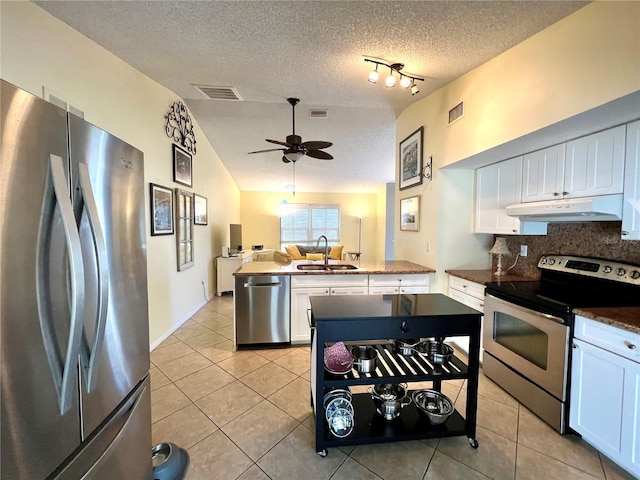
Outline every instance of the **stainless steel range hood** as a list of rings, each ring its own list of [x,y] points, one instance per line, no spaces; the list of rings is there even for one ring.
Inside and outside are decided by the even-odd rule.
[[[524,221],[547,222],[577,222],[600,221],[612,221],[621,220],[623,200],[622,194],[597,196],[533,202],[508,205],[506,209],[507,215],[519,218]]]

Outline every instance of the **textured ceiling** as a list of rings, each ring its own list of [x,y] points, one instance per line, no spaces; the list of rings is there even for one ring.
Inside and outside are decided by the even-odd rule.
[[[589,3],[582,1],[155,1],[50,1],[34,2],[184,99],[241,190],[283,191],[293,182],[293,165],[282,163],[280,151],[248,156],[246,152],[274,147],[263,139],[283,140],[291,131],[291,108],[285,98],[298,97],[302,102],[296,107],[296,133],[306,140],[327,140],[335,144],[326,150],[336,158],[328,162],[305,157],[296,164],[296,191],[373,192],[377,185],[395,181],[395,117],[407,106]],[[366,79],[372,65],[363,61],[363,55],[405,63],[405,71],[426,78],[417,96],[397,86],[389,90],[380,83],[372,86]],[[234,102],[208,99],[192,85],[221,85],[234,87],[244,101]],[[329,112],[327,119],[309,119],[308,110],[326,107]]]

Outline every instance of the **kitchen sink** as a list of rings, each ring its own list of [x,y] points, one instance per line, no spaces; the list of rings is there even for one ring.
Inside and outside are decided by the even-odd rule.
[[[308,271],[323,271],[328,270],[332,271],[355,270],[359,268],[355,266],[350,264],[330,264],[326,266],[322,264],[300,264],[295,267],[299,270]]]
[[[325,266],[322,264],[300,264],[295,267],[299,270],[308,271],[322,271],[326,270]]]
[[[330,270],[355,270],[359,268],[355,266],[350,264],[335,264],[333,265],[329,265],[326,267]]]

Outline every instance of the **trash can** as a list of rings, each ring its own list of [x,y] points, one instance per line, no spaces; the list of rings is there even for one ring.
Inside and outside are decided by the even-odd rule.
[[[152,448],[153,480],[184,480],[189,463],[189,455],[185,450],[172,443],[160,443]]]

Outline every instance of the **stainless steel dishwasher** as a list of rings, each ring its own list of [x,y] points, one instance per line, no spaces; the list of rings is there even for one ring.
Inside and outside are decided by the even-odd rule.
[[[234,297],[235,305],[236,331],[236,345],[286,343],[290,343],[290,279],[289,275],[277,276],[251,275],[253,276],[236,276]]]

